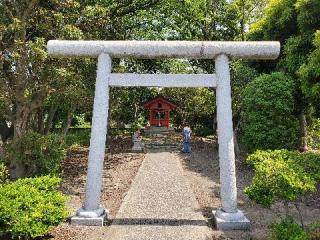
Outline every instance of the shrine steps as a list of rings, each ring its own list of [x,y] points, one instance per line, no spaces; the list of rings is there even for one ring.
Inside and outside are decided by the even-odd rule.
[[[168,127],[160,127],[152,126],[148,128],[146,128],[144,129],[144,133],[149,134],[165,133],[168,133],[174,131],[174,128],[172,127],[166,128]]]

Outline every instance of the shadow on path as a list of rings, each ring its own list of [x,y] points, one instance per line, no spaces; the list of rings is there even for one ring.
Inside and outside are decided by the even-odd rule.
[[[149,225],[168,226],[182,226],[186,225],[199,226],[206,226],[208,225],[207,221],[203,220],[199,220],[181,219],[166,219],[146,218],[121,218],[119,219],[114,219],[112,223],[114,225]]]

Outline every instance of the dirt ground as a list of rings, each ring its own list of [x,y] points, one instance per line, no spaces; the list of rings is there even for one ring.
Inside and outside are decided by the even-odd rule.
[[[189,181],[199,203],[204,216],[208,218],[212,218],[212,210],[220,207],[219,188],[219,165],[217,151],[217,147],[215,140],[211,140],[202,138],[197,138],[192,145],[192,152],[190,155],[180,154],[182,163],[185,171],[185,175]],[[281,203],[274,204],[271,209],[267,209],[260,206],[249,200],[243,191],[246,186],[250,185],[254,173],[242,160],[236,159],[237,182],[238,196],[238,206],[251,221],[251,229],[248,231],[220,231],[213,229],[213,239],[235,239],[239,240],[260,239],[267,239],[270,231],[268,227],[271,223],[278,221],[285,216],[285,209]],[[306,224],[320,220],[320,204],[319,193],[308,196],[301,204],[303,211],[302,213]],[[290,212],[298,222],[298,213],[293,206],[290,206]],[[209,221],[212,223],[212,219]]]
[[[187,155],[180,153],[176,151],[180,158],[185,171],[185,175],[191,186],[199,203],[201,212],[209,221],[212,225],[212,210],[220,207],[219,188],[219,165],[217,155],[217,148],[215,139],[199,138],[195,138],[192,144],[192,153]],[[116,138],[111,141],[106,155],[103,178],[103,182],[102,205],[109,209],[111,218],[115,216],[123,199],[127,192],[144,158],[145,153],[130,153],[131,137],[125,138]],[[276,204],[270,209],[263,208],[249,200],[243,192],[244,188],[249,185],[253,176],[253,171],[241,161],[236,160],[237,176],[238,198],[239,207],[251,221],[251,229],[248,231],[218,231],[213,228],[212,233],[213,239],[235,239],[240,240],[259,239],[267,239],[269,230],[268,226],[273,222],[280,219],[284,214],[284,209],[281,203]],[[76,147],[69,150],[66,158],[62,166],[63,174],[63,180],[62,191],[71,197],[68,205],[71,213],[74,213],[80,207],[84,200],[84,192],[87,163],[88,148],[80,147]],[[60,240],[94,240],[107,239],[106,233],[108,226],[100,227],[74,226],[64,223],[52,231],[45,239]],[[302,205],[304,220],[308,223],[316,220],[320,220],[320,207],[318,195],[312,195],[307,198]],[[180,136],[177,134],[170,137],[166,142],[179,142]],[[294,216],[298,219],[298,214],[291,205],[290,209]]]

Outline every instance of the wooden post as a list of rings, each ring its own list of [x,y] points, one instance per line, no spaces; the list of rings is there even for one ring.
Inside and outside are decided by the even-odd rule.
[[[149,109],[149,119],[150,127],[152,124],[152,111],[153,110]]]

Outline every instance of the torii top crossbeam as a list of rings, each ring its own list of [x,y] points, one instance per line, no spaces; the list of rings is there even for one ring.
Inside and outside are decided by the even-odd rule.
[[[154,58],[181,58],[204,59],[212,59],[221,54],[225,54],[230,57],[249,59],[275,59],[279,56],[280,50],[280,43],[271,41],[261,41],[257,42],[251,41],[242,42],[208,41],[78,41],[56,40],[52,40],[48,42],[48,54],[54,57],[69,57],[73,56],[94,57],[98,57],[101,53],[105,53],[114,58],[119,58],[128,57],[149,59]]]

